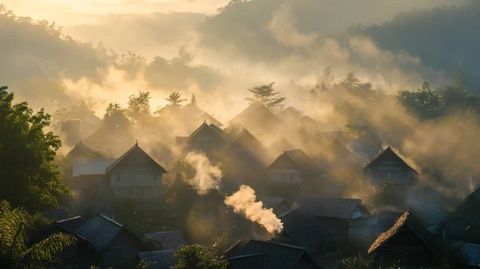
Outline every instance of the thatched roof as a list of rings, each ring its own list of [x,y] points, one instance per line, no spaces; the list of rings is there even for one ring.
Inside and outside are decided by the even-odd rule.
[[[383,246],[387,245],[389,241],[398,235],[406,229],[411,232],[419,239],[425,243],[425,245],[432,247],[434,245],[432,236],[426,228],[413,216],[411,212],[407,211],[396,220],[395,224],[386,231],[379,235],[369,248],[368,253],[372,253],[376,251]]]

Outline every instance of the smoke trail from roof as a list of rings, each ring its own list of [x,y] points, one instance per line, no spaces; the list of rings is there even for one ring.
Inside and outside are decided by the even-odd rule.
[[[250,187],[245,185],[241,185],[239,190],[230,196],[225,198],[225,204],[232,207],[235,213],[240,213],[250,220],[254,222],[258,223],[264,227],[268,232],[272,234],[281,232],[283,228],[283,224],[279,218],[273,213],[273,209],[267,209],[263,207],[263,203],[260,201],[256,202],[256,198],[255,191]]]
[[[186,163],[193,167],[195,171],[195,175],[187,180],[190,185],[195,188],[199,195],[203,195],[207,194],[210,190],[219,188],[222,176],[222,172],[219,167],[211,163],[209,159],[203,154],[194,152],[189,152],[185,158]]]

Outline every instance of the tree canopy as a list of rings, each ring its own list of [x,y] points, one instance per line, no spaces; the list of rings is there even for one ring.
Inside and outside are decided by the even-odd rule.
[[[286,97],[280,96],[280,93],[274,90],[273,86],[275,82],[264,85],[256,86],[247,90],[254,95],[251,97],[247,97],[247,100],[251,103],[259,103],[264,105],[269,108],[274,108],[281,107],[285,104]]]
[[[76,239],[74,237],[61,233],[56,233],[38,242],[30,243],[30,235],[34,227],[34,217],[22,209],[17,208],[13,208],[4,200],[0,200],[0,268],[10,269],[11,268],[46,268],[50,263],[54,261],[55,255],[67,247],[75,243]]]
[[[58,172],[54,160],[57,151],[61,145],[60,139],[51,132],[44,131],[50,125],[50,116],[42,109],[35,114],[26,102],[13,103],[14,94],[7,91],[8,87],[2,86],[0,90],[0,162],[3,166],[0,170],[0,198],[6,199],[14,206],[22,206],[29,210],[41,210],[51,207],[58,206],[58,198],[68,192],[60,181]]]
[[[129,98],[127,110],[126,109],[127,114],[132,120],[137,121],[142,119],[151,115],[150,112],[150,103],[149,103],[151,98],[149,92],[145,92],[139,91],[138,96],[132,95]]]
[[[197,244],[192,244],[190,245],[186,245],[180,248],[175,254],[177,260],[175,266],[172,267],[172,269],[227,269],[227,262],[215,256],[214,251],[208,248],[201,246]]]

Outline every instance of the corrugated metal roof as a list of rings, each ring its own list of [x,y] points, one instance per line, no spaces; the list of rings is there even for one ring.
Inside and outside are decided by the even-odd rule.
[[[87,220],[84,225],[77,230],[77,234],[86,240],[97,250],[101,250],[106,247],[117,234],[122,230],[123,226],[120,224],[100,214],[96,214]]]
[[[241,250],[232,257],[230,259],[240,256],[250,255],[255,254],[265,254],[265,269],[287,269],[293,268],[302,257],[304,255],[306,255],[306,249],[296,246],[270,241],[250,240]]]
[[[233,257],[229,259],[228,258],[229,268],[232,269],[243,269],[247,268],[252,269],[265,269],[266,263],[265,265],[266,255],[265,253],[258,253],[260,254],[255,254],[239,256]]]
[[[58,227],[67,232],[72,234],[76,234],[76,232],[81,226],[85,224],[85,219],[80,216],[75,216],[77,217],[68,218],[70,219],[60,220],[55,222]]]

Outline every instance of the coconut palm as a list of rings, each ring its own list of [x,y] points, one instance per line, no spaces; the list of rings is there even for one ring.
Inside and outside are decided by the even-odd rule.
[[[28,238],[33,229],[33,217],[27,212],[20,208],[11,208],[10,204],[4,200],[0,200],[0,268],[46,268],[55,260],[55,255],[67,247],[75,243],[75,238],[71,236],[60,233],[56,233],[36,243],[30,243]]]
[[[176,91],[170,94],[168,98],[164,98],[171,104],[169,105],[182,105],[180,104],[186,101],[186,99],[181,99],[182,94],[180,92],[176,92]]]

